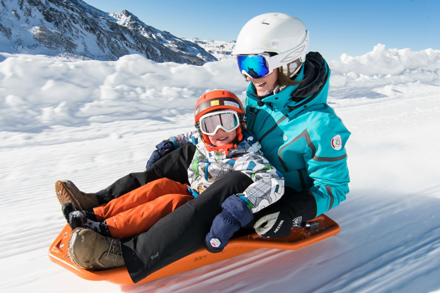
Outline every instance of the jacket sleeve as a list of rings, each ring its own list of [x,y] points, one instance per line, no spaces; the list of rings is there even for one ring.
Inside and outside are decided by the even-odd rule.
[[[189,132],[170,137],[169,139],[173,144],[175,148],[176,149],[183,145],[190,143],[196,145],[199,137],[199,134],[197,130],[194,130]]]
[[[281,173],[276,170],[268,161],[267,159],[262,156],[261,150],[257,150],[256,152],[250,152],[236,159],[234,166],[234,171],[239,171],[245,174],[251,178],[254,182],[244,191],[243,195],[252,206],[251,211],[255,213],[279,200],[284,193],[284,179]],[[256,143],[259,149],[261,149],[260,143]]]
[[[313,185],[310,189],[315,199],[317,207],[317,212],[316,216],[320,215],[337,206],[346,199],[346,195],[349,191],[348,184],[350,180],[347,163],[347,155],[345,145],[350,135],[350,133],[336,114],[332,113],[320,113],[320,115],[315,115],[310,118],[308,122],[308,129],[311,141],[308,150],[304,156],[306,162],[308,174],[313,181]]]

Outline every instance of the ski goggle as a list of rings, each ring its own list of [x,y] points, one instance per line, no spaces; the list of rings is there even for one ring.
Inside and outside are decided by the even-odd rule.
[[[270,58],[269,54],[264,53],[259,55],[237,55],[237,61],[240,72],[244,75],[255,79],[264,77],[271,73]]]
[[[254,55],[253,54],[245,55],[237,55],[237,61],[239,69],[245,78],[248,77],[255,79],[264,77],[268,75],[275,69],[299,59],[301,63],[305,61],[305,51],[308,45],[309,41],[309,35],[307,30],[306,35],[304,40],[302,41],[300,45],[285,52],[277,54],[272,56],[267,53],[262,53]]]
[[[240,124],[238,114],[234,111],[223,111],[210,113],[204,115],[200,118],[199,125],[201,132],[207,135],[214,135],[220,128],[226,132],[230,132],[238,128]]]

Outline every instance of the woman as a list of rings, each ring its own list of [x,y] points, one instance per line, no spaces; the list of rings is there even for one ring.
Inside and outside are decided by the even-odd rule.
[[[297,222],[311,219],[338,205],[347,196],[349,178],[346,157],[345,144],[350,134],[334,111],[327,103],[330,69],[319,53],[311,52],[305,56],[309,40],[308,32],[300,20],[282,13],[269,13],[255,17],[244,26],[239,35],[233,54],[237,56],[239,69],[246,79],[251,82],[246,93],[246,106],[247,127],[256,137],[262,145],[264,154],[269,160],[285,177],[287,189],[283,197],[287,205],[283,205],[278,215],[275,207],[275,214],[263,216],[254,227],[260,235],[274,237],[286,237],[290,231],[292,221]],[[278,230],[274,230],[283,219],[284,221]]]
[[[254,215],[253,227],[261,236],[282,238],[289,235],[292,226],[311,219],[337,206],[347,195],[349,178],[346,158],[345,145],[350,133],[327,103],[330,69],[319,53],[313,52],[306,54],[309,39],[308,32],[300,20],[283,13],[268,13],[253,18],[241,30],[233,53],[237,58],[240,71],[250,83],[246,99],[246,126],[261,143],[265,157],[284,175],[286,188],[283,197],[276,203]],[[246,175],[236,172],[228,174],[205,190],[203,196],[194,199],[160,220],[148,231],[117,244],[123,251],[115,254],[123,259],[133,281],[137,282],[170,263],[192,253],[205,245],[209,248],[209,242],[206,236],[216,215],[222,211],[221,205],[229,195],[243,192],[252,181]],[[146,172],[131,174],[117,181],[107,189],[93,196],[101,201],[106,198],[118,197],[118,192],[126,192],[157,177],[172,176],[174,180],[185,172],[190,161],[177,161],[175,153],[187,153],[190,158],[195,149],[181,147],[171,152],[174,147],[171,141],[163,141],[152,156],[154,161],[166,153],[170,154],[155,162]],[[73,192],[67,188],[60,188],[59,192],[83,199],[88,197],[77,190]],[[114,251],[114,240],[100,243],[103,253]],[[95,257],[99,258],[100,252]]]

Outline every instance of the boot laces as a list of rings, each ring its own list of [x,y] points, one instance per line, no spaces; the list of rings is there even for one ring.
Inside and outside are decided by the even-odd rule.
[[[118,240],[106,237],[107,242],[109,243],[109,247],[107,253],[105,257],[107,259],[109,259],[110,254],[114,255],[112,260],[115,262],[118,261],[118,257],[120,256],[122,260],[123,258],[122,253],[121,242]]]

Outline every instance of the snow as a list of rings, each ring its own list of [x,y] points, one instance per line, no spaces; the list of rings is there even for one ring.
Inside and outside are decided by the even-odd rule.
[[[243,99],[247,84],[238,72],[234,60],[228,59],[199,66],[152,62],[138,55],[125,56],[116,61],[82,61],[43,56],[0,53],[0,223],[0,289],[5,292],[315,292],[440,292],[440,227],[440,153],[436,149],[440,144],[440,51],[429,49],[414,53],[409,49],[387,49],[380,43],[366,55],[354,57],[343,55],[340,61],[331,61],[332,74],[329,101],[352,134],[347,146],[351,181],[347,200],[327,214],[341,225],[341,232],[336,236],[297,251],[259,250],[202,268],[137,286],[120,286],[105,282],[85,281],[48,260],[48,247],[65,224],[54,190],[54,182],[59,179],[70,179],[81,189],[89,192],[98,191],[128,173],[142,171],[155,145],[163,139],[193,129],[192,112],[196,99],[206,91],[221,88],[231,90]]]
[[[187,40],[195,43],[203,48],[209,53],[215,57],[220,61],[221,60],[227,59],[234,58],[231,54],[234,47],[236,43],[235,41],[224,41],[208,40],[204,40],[197,38],[189,38],[185,40]]]

